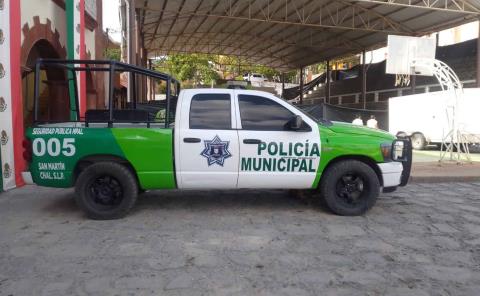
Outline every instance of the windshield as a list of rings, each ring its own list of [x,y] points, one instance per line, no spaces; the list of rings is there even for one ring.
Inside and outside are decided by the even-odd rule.
[[[296,106],[285,100],[284,100],[286,103],[290,105],[301,113],[303,114],[312,120],[316,122],[325,126],[331,126],[333,123],[329,120],[321,118],[317,118],[313,116],[307,112],[301,109]]]

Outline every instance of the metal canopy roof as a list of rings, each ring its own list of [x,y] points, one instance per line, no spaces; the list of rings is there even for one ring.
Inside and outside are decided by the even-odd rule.
[[[345,55],[352,54],[384,45],[389,34],[420,36],[480,18],[480,0],[338,0],[334,1],[324,0],[135,0],[143,43],[150,56],[179,52],[192,53],[206,53],[239,56],[253,63],[263,64],[282,70],[293,69]]]

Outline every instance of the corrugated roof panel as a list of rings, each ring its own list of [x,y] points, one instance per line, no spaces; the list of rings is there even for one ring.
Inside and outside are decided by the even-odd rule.
[[[303,0],[297,1],[271,0],[242,1],[238,0],[145,0],[136,2],[137,12],[141,14],[141,27],[147,51],[152,55],[177,51],[240,55],[250,60],[284,70],[296,68],[310,64],[380,46],[386,42],[388,34],[419,35],[474,20],[480,16],[480,2],[476,0],[469,1],[465,0],[414,1],[406,0],[339,0],[335,1],[323,0]]]

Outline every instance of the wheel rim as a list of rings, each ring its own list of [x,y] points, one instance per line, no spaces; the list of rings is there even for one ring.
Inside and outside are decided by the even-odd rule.
[[[414,136],[413,134],[411,141],[412,139],[412,147],[415,149],[420,149],[423,145],[423,141],[422,136],[415,134]]]
[[[336,185],[336,190],[337,200],[349,207],[354,207],[364,202],[364,197],[367,185],[367,183],[362,176],[358,174],[353,172],[349,172],[340,177]]]
[[[413,144],[413,146],[417,148],[422,146],[422,142],[419,138],[415,138],[412,144]]]
[[[123,198],[123,189],[120,183],[116,178],[107,175],[98,177],[92,181],[88,187],[88,202],[97,209],[102,210],[108,210],[112,209],[116,207],[122,202]]]

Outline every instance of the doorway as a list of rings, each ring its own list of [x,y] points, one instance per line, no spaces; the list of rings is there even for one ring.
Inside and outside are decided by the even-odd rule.
[[[61,68],[52,68],[41,70],[40,75],[38,120],[43,121],[68,121],[70,114],[70,103],[68,89],[68,82],[66,78],[66,71]],[[53,46],[46,39],[41,39],[34,44],[29,52],[26,64],[22,68],[22,75],[24,128],[32,127],[34,116],[34,72],[37,59],[42,58],[61,58]]]

